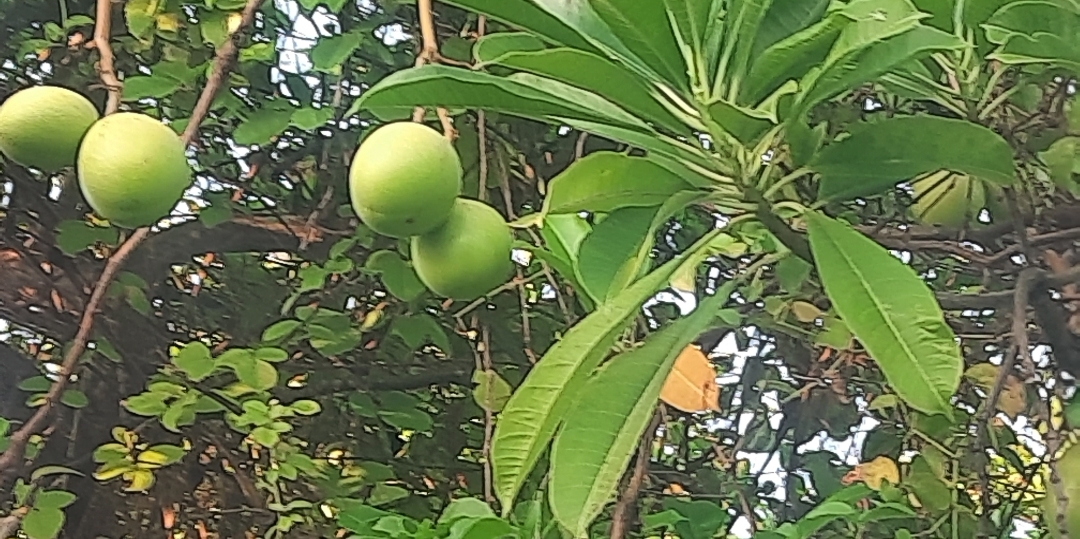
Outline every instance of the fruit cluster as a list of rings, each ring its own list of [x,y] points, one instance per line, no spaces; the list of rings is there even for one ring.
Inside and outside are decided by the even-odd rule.
[[[394,238],[409,238],[412,263],[419,279],[431,291],[441,296],[458,300],[471,300],[479,297],[506,281],[512,269],[512,234],[505,218],[485,202],[461,197],[463,171],[458,154],[450,141],[435,130],[420,123],[395,122],[378,127],[363,140],[353,158],[350,170],[350,197],[353,208],[365,225],[377,233]]]
[[[93,104],[83,95],[62,87],[45,85],[27,88],[12,95],[0,106],[0,152],[17,164],[52,172],[74,165],[80,190],[89,205],[98,215],[119,226],[134,228],[152,225],[169,214],[191,182],[191,169],[186,158],[184,144],[172,129],[154,118],[140,113],[120,112],[102,118]]]

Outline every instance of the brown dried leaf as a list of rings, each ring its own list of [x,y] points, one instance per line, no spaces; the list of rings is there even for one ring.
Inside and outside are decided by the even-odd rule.
[[[719,402],[719,388],[716,381],[717,374],[713,366],[703,352],[690,344],[681,352],[676,361],[661,390],[660,399],[666,404],[684,412],[720,411]]]
[[[1015,420],[1019,414],[1025,410],[1027,405],[1026,400],[1026,389],[1023,383],[1015,377],[1011,375],[1008,376],[997,401],[997,409],[1006,414],[1010,419]]]

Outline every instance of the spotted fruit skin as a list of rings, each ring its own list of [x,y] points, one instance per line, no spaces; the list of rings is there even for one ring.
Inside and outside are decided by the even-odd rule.
[[[458,198],[451,210],[447,220],[442,226],[426,234],[413,237],[410,243],[412,263],[420,280],[433,292],[443,297],[466,301],[476,299],[507,281],[513,266],[511,257],[513,236],[507,222],[494,208],[477,200]]]
[[[364,224],[377,233],[390,237],[403,238],[424,234],[442,225],[447,219],[457,197],[461,195],[463,171],[459,157],[451,142],[439,132],[423,124],[411,122],[395,122],[378,127],[363,140],[352,160],[349,177],[349,190],[352,207]]]
[[[0,105],[0,151],[9,159],[21,165],[40,169],[46,172],[54,172],[74,165],[81,140],[90,128],[100,117],[98,110],[86,97],[72,90],[57,86],[45,85],[27,88],[14,93]]]
[[[912,183],[915,199],[912,208],[914,216],[922,224],[952,228],[959,228],[975,220],[986,203],[986,194],[984,185],[979,180],[963,174],[956,174],[946,171],[942,171],[919,178]]]
[[[121,227],[135,228],[154,224],[169,215],[191,182],[192,174],[181,139],[172,129],[154,118],[140,113],[122,112],[104,117],[91,127],[81,144],[77,162],[77,175],[81,192],[93,210],[100,216]]]

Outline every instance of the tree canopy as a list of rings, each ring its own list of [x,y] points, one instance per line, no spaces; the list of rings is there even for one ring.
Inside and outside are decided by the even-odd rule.
[[[87,97],[102,117],[135,111],[173,129],[185,151],[192,179],[170,214],[141,229],[105,216],[86,196],[85,161],[46,170],[0,155],[0,538],[199,537],[447,539],[979,538],[1080,536],[1080,450],[1072,450],[1080,413],[1073,382],[1080,367],[1080,112],[1074,98],[1080,66],[1080,2],[1064,0],[0,0],[0,107],[28,87],[59,86]],[[415,240],[377,234],[355,211],[349,174],[360,143],[392,122],[420,122],[451,140],[463,172],[460,196],[497,210],[513,234],[513,263],[504,280],[474,299],[447,299],[417,272]],[[425,275],[468,276],[498,228]],[[390,160],[416,164],[425,158],[403,141]],[[414,191],[410,196],[434,211],[446,195]],[[172,170],[145,181],[174,181]]]

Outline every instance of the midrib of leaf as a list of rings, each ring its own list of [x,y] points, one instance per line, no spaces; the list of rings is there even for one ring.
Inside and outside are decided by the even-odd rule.
[[[899,343],[901,348],[920,376],[931,390],[933,396],[943,411],[948,410],[948,401],[942,397],[939,389],[933,380],[918,361],[913,351],[905,340],[892,320],[886,313],[884,306],[870,288],[869,282],[847,254],[834,239],[831,233],[827,233],[826,237],[833,248],[843,259],[848,267],[857,277],[857,282],[871,299],[879,314],[879,318],[884,321],[892,336]]]

